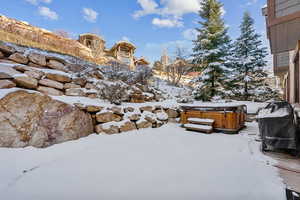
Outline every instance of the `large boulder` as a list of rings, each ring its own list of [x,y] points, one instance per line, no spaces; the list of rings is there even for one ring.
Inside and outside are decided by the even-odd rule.
[[[17,85],[13,82],[9,80],[0,80],[0,89],[9,88],[17,87],[15,86]]]
[[[52,99],[48,96],[43,95],[36,93],[29,93],[25,91],[17,91],[9,94],[0,100],[0,147],[24,147],[28,146],[41,147],[46,147],[55,144],[77,139],[88,135],[93,132],[93,125],[91,116],[75,107]]]
[[[64,89],[68,89],[77,88],[81,88],[81,86],[73,83],[67,83],[64,85]]]
[[[97,122],[101,123],[105,123],[114,121],[117,122],[121,121],[122,117],[121,119],[121,116],[117,115],[110,111],[104,112],[106,111],[101,111],[103,112],[100,112],[96,114],[96,118]]]
[[[13,77],[7,73],[3,72],[0,72],[0,80],[3,79],[13,79]]]
[[[45,94],[55,96],[62,96],[64,93],[61,91],[54,88],[42,86],[40,86],[36,89],[39,91]]]
[[[137,128],[134,122],[128,121],[124,122],[120,127],[120,132],[126,132],[134,130],[138,129]]]
[[[56,73],[54,72],[47,72],[46,75],[47,78],[52,80],[64,83],[70,83],[72,80],[69,75],[70,74],[68,74],[61,72],[62,73],[58,72]]]
[[[14,82],[18,85],[16,86],[22,87],[28,89],[37,89],[38,85],[38,81],[35,79],[31,77],[25,76],[17,76],[14,78]]]
[[[47,62],[46,64],[46,57],[43,55],[35,53],[30,53],[28,56],[29,61],[31,61],[33,63],[37,64],[39,66],[46,66]]]
[[[75,78],[74,80],[73,78],[73,83],[74,83],[81,86],[82,87],[84,87],[86,85],[87,81],[85,78]]]
[[[36,79],[39,80],[44,76],[44,72],[35,70],[31,70],[29,71],[25,71],[24,73],[28,76]]]
[[[152,127],[152,123],[144,119],[141,119],[137,122],[136,123],[138,129],[148,128]]]
[[[17,85],[15,83],[9,80],[0,80],[0,89],[11,88],[15,87]]]
[[[28,59],[27,57],[20,53],[15,53],[9,56],[10,61],[11,60],[18,63],[23,64],[27,64],[29,60]]]
[[[8,46],[2,43],[0,43],[0,51],[4,53],[5,54],[10,55],[16,52],[15,48],[14,48],[10,46]]]
[[[43,79],[39,81],[39,84],[45,86],[53,88],[62,90],[64,88],[64,84],[63,84],[59,82],[48,79]]]
[[[86,108],[87,112],[96,113],[96,112],[100,112],[103,108],[103,107],[91,105],[90,105],[86,106]]]
[[[56,60],[50,60],[47,62],[47,66],[50,68],[62,71],[66,71],[65,66],[64,64]]]
[[[82,97],[86,96],[86,93],[80,88],[72,88],[70,89],[66,89],[65,95],[68,96],[82,96]]]
[[[150,112],[151,112],[155,109],[151,106],[143,106],[145,107],[141,107],[139,108],[141,112],[147,111]]]
[[[177,118],[179,115],[180,114],[176,111],[178,110],[172,109],[167,109],[166,112],[168,114],[169,118]]]
[[[119,133],[120,131],[118,126],[112,123],[104,123],[106,124],[101,124],[96,126],[95,129],[97,133],[115,134]]]

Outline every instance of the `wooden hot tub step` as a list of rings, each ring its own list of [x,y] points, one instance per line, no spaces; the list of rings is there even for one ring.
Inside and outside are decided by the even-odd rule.
[[[184,128],[186,128],[186,130],[190,130],[204,133],[212,133],[213,131],[213,127],[211,126],[206,125],[190,124],[186,124],[185,123]]]
[[[215,121],[216,120],[211,119],[195,118],[188,118],[188,122],[192,124],[206,125],[211,126],[212,126]]]

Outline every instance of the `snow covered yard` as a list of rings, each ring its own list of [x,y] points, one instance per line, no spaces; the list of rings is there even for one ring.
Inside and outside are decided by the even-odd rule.
[[[278,200],[285,200],[284,186],[277,174],[277,170],[266,163],[273,162],[260,153],[258,144],[249,135],[257,133],[257,124],[248,124],[248,128],[239,135],[226,135],[218,133],[211,135],[207,135],[186,131],[177,124],[170,124],[158,129],[148,129],[117,135],[93,135],[83,139],[53,146],[46,149],[27,148],[23,149],[0,149],[0,160],[1,164],[0,177],[0,193],[1,199],[15,200],[20,199],[24,200],[81,199],[131,199],[217,199],[236,199],[259,200],[263,199]]]

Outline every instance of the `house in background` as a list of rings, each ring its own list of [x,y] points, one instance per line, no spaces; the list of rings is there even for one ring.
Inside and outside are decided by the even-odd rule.
[[[103,39],[99,36],[94,34],[88,33],[80,35],[78,40],[79,42],[92,50],[94,57],[106,57],[111,61],[115,63],[119,63],[123,65],[123,66],[127,66],[129,70],[135,71],[137,66],[148,66],[150,63],[144,58],[143,57],[138,59],[134,56],[136,48],[135,45],[130,42],[126,41],[120,41],[114,44],[112,48],[108,49],[105,48],[105,40]]]
[[[270,44],[271,52],[273,56],[273,65],[274,73],[280,80],[280,84],[284,92],[284,98],[291,103],[300,103],[300,84],[299,79],[300,75],[299,68],[299,45],[298,45],[300,38],[300,0],[268,0],[266,6],[262,10],[263,14],[266,18],[267,34]]]

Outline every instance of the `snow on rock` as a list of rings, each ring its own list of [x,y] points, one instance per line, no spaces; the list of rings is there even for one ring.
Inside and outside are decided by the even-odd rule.
[[[169,117],[167,113],[163,112],[157,112],[156,115],[157,119],[161,121],[167,121]]]
[[[231,136],[220,134],[205,135],[186,131],[174,124],[170,124],[158,129],[146,129],[113,135],[92,135],[83,139],[53,146],[46,149],[37,149],[29,147],[22,149],[0,149],[1,168],[0,173],[0,190],[2,199],[17,200],[21,199],[25,200],[80,199],[119,199],[125,197],[132,200],[149,199],[163,200],[168,199],[201,199],[230,200],[234,199],[255,200],[267,199],[278,200],[285,200],[285,186],[279,177],[276,169],[257,158],[263,155],[259,150],[259,143],[251,140],[245,135],[235,135]],[[258,131],[256,124],[252,131]],[[244,129],[246,134],[248,129]],[[62,182],[62,177],[66,177]]]

